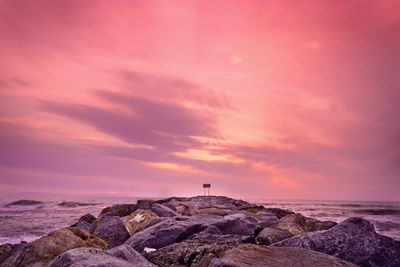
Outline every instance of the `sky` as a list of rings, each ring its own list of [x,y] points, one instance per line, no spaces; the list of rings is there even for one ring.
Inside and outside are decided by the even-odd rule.
[[[0,193],[36,192],[60,194],[161,197],[174,195],[185,196],[203,194],[202,183],[211,183],[211,193],[245,198],[284,199],[367,200],[400,200],[400,1],[358,1],[255,1],[178,1],[0,0]]]

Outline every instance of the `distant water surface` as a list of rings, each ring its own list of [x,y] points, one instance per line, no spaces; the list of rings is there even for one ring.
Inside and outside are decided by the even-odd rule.
[[[16,201],[16,199],[0,199],[0,244],[9,243],[18,243],[22,241],[29,242],[47,234],[53,230],[72,225],[84,214],[89,213],[97,216],[104,207],[118,203],[136,203],[137,198],[114,198],[80,198],[58,199],[34,199],[41,201],[40,203],[20,202],[15,205],[5,206],[11,202]],[[307,216],[323,220],[331,220],[339,222],[347,218],[356,216],[365,218],[371,221],[375,226],[378,232],[386,235],[398,240],[400,240],[400,202],[362,202],[340,201],[293,201],[257,199],[246,199],[250,202],[261,204],[267,207],[273,207],[289,209]]]

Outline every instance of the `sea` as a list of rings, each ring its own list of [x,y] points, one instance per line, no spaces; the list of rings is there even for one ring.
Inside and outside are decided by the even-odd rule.
[[[19,199],[0,199],[0,245],[7,243],[16,244],[22,242],[30,242],[43,236],[56,229],[69,226],[77,222],[80,217],[88,213],[98,216],[102,209],[108,206],[119,203],[135,203],[140,198],[124,197],[101,197],[83,198],[77,197],[65,199],[52,198],[36,198],[37,203],[32,203],[28,201],[19,202],[26,205],[8,205]],[[294,200],[243,199],[249,202],[271,207],[290,209],[303,215],[321,220],[329,220],[340,222],[350,217],[361,217],[366,219],[373,223],[378,233],[386,235],[400,241],[400,202],[379,202],[345,201]]]

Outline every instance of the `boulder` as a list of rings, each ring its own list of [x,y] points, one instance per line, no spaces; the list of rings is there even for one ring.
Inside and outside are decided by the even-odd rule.
[[[2,266],[6,267],[17,266],[23,267],[26,266],[30,266],[41,267],[48,266],[49,262],[62,253],[73,248],[84,247],[92,247],[102,249],[107,249],[107,243],[103,240],[77,228],[70,227],[57,230],[50,233],[46,236],[32,242],[19,247],[19,249],[15,251],[6,259]]]
[[[137,206],[134,204],[117,204],[112,206],[104,208],[101,212],[100,214],[105,214],[110,213],[111,215],[123,217],[126,216],[130,214],[137,209]]]
[[[337,225],[337,223],[333,221],[320,221],[316,219],[307,217],[305,217],[307,227],[307,231],[312,232],[312,231],[316,231],[327,230]]]
[[[142,199],[137,201],[136,205],[138,209],[150,209],[152,205],[156,203],[154,200],[148,199]]]
[[[260,223],[253,217],[247,216],[243,214],[240,213],[224,216],[223,219],[212,225],[216,226],[223,234],[234,234],[241,235],[254,236],[256,231],[260,229]]]
[[[143,228],[147,228],[159,223],[168,219],[168,217],[158,217],[153,219]]]
[[[361,218],[349,218],[330,229],[322,232],[316,232],[308,233],[293,237],[276,243],[271,246],[280,247],[299,247],[320,252],[331,255],[362,266],[400,266],[400,242],[386,236],[380,235],[376,233],[373,224],[366,220]]]
[[[104,250],[89,248],[83,248],[73,249],[66,252],[58,256],[48,267],[88,267],[86,266],[95,267],[132,267],[136,266],[147,267],[154,267],[156,266],[145,259],[145,258],[132,248],[127,246],[122,245],[109,250]]]
[[[244,243],[248,241],[242,236],[230,237],[222,235],[217,238],[208,239],[196,238],[183,241],[179,243],[175,243],[152,252],[146,253],[144,255],[148,260],[157,265],[162,267],[175,266],[186,266],[199,267],[208,266],[213,258],[219,257],[223,252],[236,246],[240,243]],[[195,236],[202,235],[202,232]]]
[[[22,243],[20,244],[13,244],[8,243],[0,245],[0,265],[10,256],[11,256],[13,252],[19,249],[20,247],[26,245]]]
[[[152,205],[150,209],[156,214],[160,217],[171,217],[178,216],[179,214],[170,208],[161,204],[156,203]]]
[[[269,212],[262,211],[258,211],[255,215],[255,218],[261,222],[264,227],[267,227],[277,223],[279,219],[278,217],[274,215]]]
[[[91,224],[90,231],[93,234],[101,238],[107,242],[110,248],[123,244],[130,236],[121,218],[117,216],[113,216],[101,216]]]
[[[294,214],[291,214],[286,216],[282,218],[274,225],[271,227],[273,228],[287,231],[294,235],[298,235],[307,232],[307,224],[305,218],[305,217],[298,213]]]
[[[130,235],[131,235],[145,228],[146,225],[152,220],[159,217],[158,216],[158,215],[153,212],[149,210],[145,210],[139,209],[134,212],[128,216],[122,218],[124,224]]]
[[[299,248],[281,248],[261,246],[250,244],[240,244],[239,246],[225,251],[219,259],[213,259],[210,265],[212,267],[261,267],[265,266],[272,267],[279,267],[283,266],[294,267],[304,266],[323,267],[355,267],[355,265],[331,256],[320,253]]]
[[[182,241],[192,235],[200,232],[207,228],[211,224],[221,220],[221,216],[204,215],[190,217],[180,221],[170,218],[134,234],[124,243],[136,249],[137,251],[142,252],[145,247],[158,249],[169,245],[173,243]]]
[[[80,218],[77,223],[74,224],[70,227],[76,227],[82,230],[89,232],[91,223],[95,221],[96,219],[97,218],[90,214],[85,214],[84,216],[80,217]]]
[[[292,237],[294,236],[291,232],[284,230],[275,229],[271,228],[265,228],[257,235],[256,240],[258,244],[269,245],[276,242]]]
[[[276,208],[267,208],[262,211],[270,213],[272,215],[274,215],[279,218],[279,219],[291,214],[294,214],[294,212],[290,210],[286,209]]]

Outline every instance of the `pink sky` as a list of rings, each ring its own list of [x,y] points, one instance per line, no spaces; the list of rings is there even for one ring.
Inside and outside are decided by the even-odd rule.
[[[212,193],[247,198],[376,200],[400,200],[400,77],[400,1],[102,1],[0,0],[0,194],[20,192],[50,192],[64,194],[96,194],[142,196],[194,195],[202,193],[201,183],[212,183]]]

